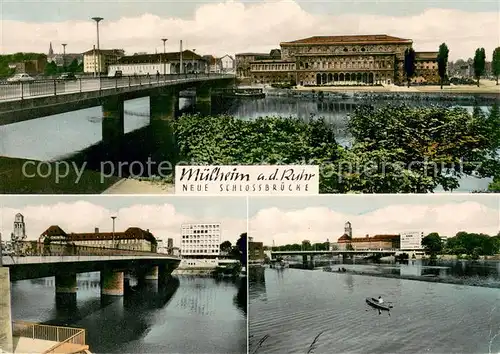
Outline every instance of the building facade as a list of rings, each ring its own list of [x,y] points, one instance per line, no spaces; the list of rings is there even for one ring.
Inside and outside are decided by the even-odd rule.
[[[183,224],[181,227],[181,254],[183,258],[217,258],[220,254],[221,232],[220,223],[197,223],[195,224]]]
[[[235,62],[236,74],[238,78],[252,78],[251,71],[251,63],[261,58],[268,58],[269,54],[265,53],[240,53],[235,55]]]
[[[120,49],[109,49],[111,50],[103,49],[98,50],[96,49],[92,49],[83,53],[84,73],[92,74],[90,73],[98,74],[107,73],[109,66],[117,63],[124,55],[124,50]]]
[[[129,250],[152,252],[157,252],[157,248],[158,244],[156,239],[150,231],[135,227],[130,227],[126,230],[122,232],[101,232],[96,227],[93,233],[67,233],[58,226],[54,224],[41,234],[39,238],[39,243],[73,244],[79,246],[84,246],[106,248],[111,248]]]
[[[203,74],[206,70],[206,63],[201,56],[189,50],[184,50],[182,55],[178,52],[151,54],[138,54],[130,56],[123,56],[115,64],[108,66],[108,75],[113,76],[116,71],[121,71],[123,75],[127,76],[140,75],[149,75],[153,76],[159,74],[161,75],[166,74],[193,73],[198,72]],[[181,70],[181,60],[183,69]]]
[[[357,35],[353,36],[316,36],[289,42],[281,42],[281,58],[255,58],[249,62],[250,67],[249,74],[253,82],[264,84],[286,82],[303,86],[341,85],[339,86],[359,85],[403,84],[406,80],[403,68],[405,51],[413,46],[412,40],[385,35]],[[419,81],[428,80],[435,80],[437,71],[437,53],[422,52],[417,54],[416,67],[416,77],[422,77]],[[239,66],[237,59],[237,71]]]
[[[371,236],[367,235],[364,237],[353,237],[352,226],[350,222],[345,222],[344,233],[338,240],[337,243],[331,245],[331,249],[341,250],[369,250],[380,249],[384,250],[393,249],[400,249],[400,234],[382,234]]]
[[[221,66],[222,72],[227,73],[234,73],[235,71],[235,61],[233,57],[227,54],[225,55],[219,59],[221,63]]]

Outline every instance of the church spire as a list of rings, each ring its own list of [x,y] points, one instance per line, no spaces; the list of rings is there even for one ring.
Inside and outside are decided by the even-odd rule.
[[[53,56],[54,53],[53,52],[52,44],[50,41],[49,48],[48,56]]]

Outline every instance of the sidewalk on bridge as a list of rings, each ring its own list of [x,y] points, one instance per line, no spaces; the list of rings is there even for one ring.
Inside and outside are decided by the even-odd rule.
[[[165,184],[157,182],[144,181],[132,179],[121,179],[103,192],[102,194],[174,194],[175,192],[174,185],[170,184]]]

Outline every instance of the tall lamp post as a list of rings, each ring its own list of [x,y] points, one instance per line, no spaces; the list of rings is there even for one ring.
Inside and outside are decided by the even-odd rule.
[[[97,58],[98,74],[100,78],[101,65],[100,67],[100,60],[101,52],[100,54],[99,36],[99,22],[103,20],[103,18],[101,17],[93,17],[92,20],[94,20],[96,23],[97,35],[97,53],[98,53]]]
[[[66,62],[65,58],[66,54],[66,49],[65,51],[67,44],[65,43],[62,44],[63,48],[63,68],[65,72],[66,70]]]
[[[194,68],[195,59],[194,61],[195,57],[195,53],[196,49],[193,49],[192,52],[193,52],[192,61],[192,73],[196,72],[195,71]]]
[[[115,220],[117,217],[115,216],[113,216],[111,217],[113,222],[112,233],[112,248],[115,248]]]
[[[169,39],[164,38],[160,39],[163,41],[163,55],[164,53],[163,60],[163,66],[164,70],[163,75],[166,75],[166,45],[165,47],[166,43],[166,41]]]

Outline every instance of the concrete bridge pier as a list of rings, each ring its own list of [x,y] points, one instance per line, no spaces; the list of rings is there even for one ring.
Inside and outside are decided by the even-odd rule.
[[[12,354],[13,350],[12,321],[11,309],[10,274],[9,267],[0,267],[0,351],[5,351]]]
[[[202,115],[210,115],[211,113],[211,99],[212,91],[211,87],[203,85],[202,85],[196,88],[196,108],[198,112]]]
[[[306,254],[302,255],[302,257],[303,267],[306,268],[308,267],[308,258]]]
[[[119,156],[124,135],[124,101],[122,97],[118,96],[111,96],[113,97],[105,98],[102,102],[102,138],[106,153],[106,154],[109,159],[116,160]]]
[[[77,299],[77,280],[76,273],[72,273],[68,274],[55,275],[55,290],[56,304],[56,308],[75,308]]]
[[[177,147],[174,134],[173,122],[179,114],[179,92],[174,90],[167,90],[154,93],[150,96],[150,125],[149,127],[151,148],[148,150],[152,151],[152,160],[157,162],[164,161],[169,161],[172,165],[176,163],[177,157]],[[163,173],[161,170],[157,172]]]
[[[124,273],[121,271],[105,270],[100,273],[101,280],[100,278],[101,288],[101,296],[124,296]]]

